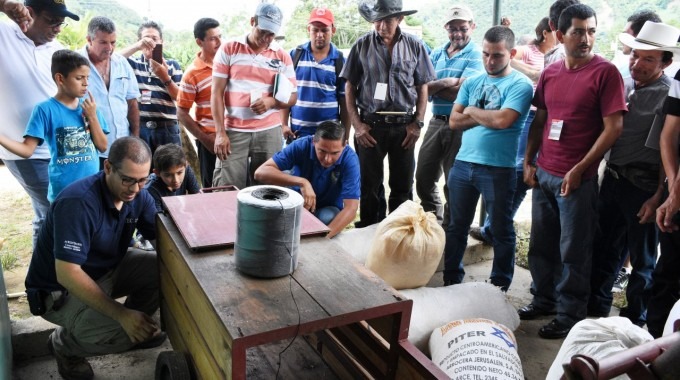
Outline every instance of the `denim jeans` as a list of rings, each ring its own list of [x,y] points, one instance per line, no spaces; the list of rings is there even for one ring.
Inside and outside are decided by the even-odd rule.
[[[653,284],[647,312],[647,327],[650,334],[655,338],[660,337],[663,331],[665,323],[673,306],[680,298],[680,231],[675,231],[671,233],[659,233],[660,251],[660,256],[652,276]],[[680,225],[680,212],[673,217],[673,221],[676,225]]]
[[[448,283],[462,283],[465,273],[463,266],[463,257],[467,244],[468,230],[474,218],[478,200],[481,195],[491,221],[491,229],[495,236],[493,244],[494,256],[490,279],[492,284],[507,290],[513,278],[514,268],[516,237],[511,215],[512,195],[515,190],[515,168],[504,168],[477,164],[456,160],[449,174],[449,209],[451,221],[446,230],[444,281]]]
[[[637,187],[622,177],[616,179],[610,173],[605,172],[598,199],[599,224],[595,234],[591,279],[591,292],[588,310],[600,314],[609,313],[613,299],[611,290],[617,276],[622,253],[629,253],[633,269],[627,286],[626,295],[628,306],[619,314],[628,318],[635,324],[642,325],[646,322],[646,311],[652,288],[652,274],[656,261],[657,231],[654,223],[640,224],[637,214],[642,206],[653,194]]]
[[[152,154],[155,152],[156,148],[162,145],[173,143],[181,146],[181,140],[179,126],[175,121],[175,125],[167,126],[162,126],[152,129],[146,127],[142,121],[140,128],[140,138],[144,140],[150,147]]]
[[[369,134],[376,140],[376,146],[368,148],[362,147],[355,141],[355,145],[360,164],[361,180],[360,221],[356,223],[357,227],[363,227],[380,222],[385,217],[386,205],[391,213],[405,201],[412,199],[412,190],[415,166],[414,149],[404,149],[401,145],[406,136],[406,125],[373,124]],[[384,201],[385,193],[383,185],[384,173],[384,161],[386,155],[388,159],[390,176],[389,181],[389,198],[387,202]]]
[[[529,186],[524,183],[523,176],[524,173],[523,170],[516,170],[516,186],[515,191],[512,198],[511,215],[513,220],[526,195],[526,193],[529,189]],[[493,240],[493,235],[491,231],[490,224],[490,218],[487,213],[484,224],[480,229],[481,234],[484,240],[491,243]]]
[[[598,188],[596,176],[583,180],[581,186],[565,197],[560,195],[563,178],[549,174],[539,167],[537,171],[538,187],[532,190],[532,217],[531,236],[528,257],[530,271],[535,285],[535,294],[532,302],[537,308],[557,311],[557,319],[560,323],[570,326],[585,318],[590,290],[590,279],[592,255],[592,246],[597,215],[596,205]]]
[[[415,176],[415,188],[425,212],[434,212],[438,220],[445,222],[444,226],[448,225],[448,196],[448,175],[461,144],[462,131],[455,131],[450,129],[447,121],[432,118],[429,124],[419,151]],[[446,201],[443,206],[439,193],[437,183],[443,173],[445,177],[444,196]]]
[[[316,217],[326,225],[329,225],[337,215],[341,211],[337,207],[333,206],[327,206],[316,210],[314,214]]]
[[[50,207],[47,197],[49,182],[48,169],[49,159],[26,159],[22,160],[3,160],[7,168],[29,195],[32,205],[34,213],[34,218],[32,222],[33,228],[33,235],[32,239],[34,249],[36,245],[38,233],[43,222]]]

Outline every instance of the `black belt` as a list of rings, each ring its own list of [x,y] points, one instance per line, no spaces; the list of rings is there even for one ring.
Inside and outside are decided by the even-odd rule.
[[[155,129],[157,128],[173,126],[177,124],[177,120],[151,120],[147,121],[142,121],[141,125],[149,129]]]
[[[373,123],[386,124],[394,124],[398,125],[409,124],[415,120],[415,116],[407,114],[403,115],[395,115],[389,114],[385,115],[381,114],[361,113],[361,120],[365,122]]]
[[[433,115],[433,119],[441,120],[447,122],[449,121],[449,115]]]
[[[657,178],[660,168],[658,165],[650,164],[629,164],[621,166],[608,162],[605,167],[605,170],[614,178],[618,180],[622,177],[627,177],[631,176],[649,178],[647,179],[654,180]]]

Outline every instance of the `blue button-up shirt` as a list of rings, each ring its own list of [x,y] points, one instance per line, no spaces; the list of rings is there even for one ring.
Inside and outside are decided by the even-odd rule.
[[[98,109],[101,113],[109,126],[108,145],[106,152],[100,153],[100,157],[108,157],[110,147],[116,139],[130,135],[129,122],[127,117],[128,113],[128,106],[127,101],[130,99],[136,99],[140,97],[140,93],[134,72],[125,57],[114,53],[111,57],[109,87],[107,88],[102,77],[90,61],[90,67],[91,71],[89,81],[88,89],[94,97]],[[89,60],[87,49],[88,48],[84,47],[78,52]]]

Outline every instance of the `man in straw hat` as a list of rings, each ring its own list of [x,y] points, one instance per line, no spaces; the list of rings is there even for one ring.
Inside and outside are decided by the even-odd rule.
[[[439,194],[437,183],[444,173],[445,182],[461,143],[462,130],[450,130],[448,123],[452,107],[462,83],[468,78],[483,73],[482,54],[478,45],[471,38],[476,26],[473,20],[473,12],[466,5],[454,5],[448,11],[447,20],[444,27],[448,36],[448,41],[432,53],[430,57],[438,78],[428,83],[428,93],[432,101],[432,116],[419,151],[416,170],[416,191],[425,211],[434,212],[445,228],[448,224],[448,187],[446,183],[443,190],[446,201],[443,207]]]
[[[676,73],[663,107],[666,117],[660,140],[662,161],[668,184],[668,196],[661,206],[657,210],[656,221],[660,231],[659,237],[661,253],[652,277],[653,284],[648,308],[647,323],[648,330],[655,338],[661,336],[666,329],[664,325],[674,304],[680,297],[680,282],[677,277],[680,272],[680,215],[678,211],[680,207],[680,175],[678,161],[680,157],[678,143],[680,136],[680,74]],[[680,33],[676,29],[673,35],[677,38]],[[672,331],[672,322],[671,324],[667,330]],[[673,53],[678,54],[677,48]]]
[[[556,35],[565,48],[565,59],[547,67],[542,73],[537,85],[533,103],[537,108],[535,119],[531,124],[524,162],[524,180],[533,189],[531,243],[528,255],[530,268],[536,291],[532,302],[518,310],[520,318],[526,320],[557,313],[556,318],[539,330],[540,337],[552,339],[565,337],[574,324],[585,318],[589,295],[593,237],[596,225],[597,169],[604,154],[613,144],[622,132],[623,112],[627,110],[623,92],[623,81],[615,65],[592,53],[597,27],[596,13],[588,5],[578,4],[567,7],[561,14]],[[535,165],[532,160],[541,149]]]
[[[622,252],[629,252],[633,269],[627,287],[627,307],[621,309],[620,314],[640,326],[645,325],[647,305],[652,293],[652,275],[656,260],[657,233],[654,223],[656,208],[661,204],[664,188],[665,175],[661,169],[661,157],[659,153],[659,136],[664,121],[663,102],[668,93],[671,79],[662,72],[672,61],[675,42],[680,34],[676,28],[664,24],[647,21],[636,37],[624,32],[618,37],[622,43],[631,48],[629,63],[631,77],[624,80],[628,111],[623,118],[623,131],[612,147],[609,155],[597,203],[599,226],[594,242],[591,282],[591,293],[588,308],[589,315],[608,316],[613,299],[611,290],[619,268]]]
[[[361,173],[361,184],[360,221],[355,224],[362,227],[379,222],[385,217],[386,211],[383,182],[384,173],[383,160],[388,155],[390,171],[389,211],[393,211],[405,201],[412,198],[412,191],[415,162],[414,157],[414,148],[423,126],[427,100],[427,83],[435,78],[434,71],[423,44],[417,37],[402,32],[399,26],[405,15],[414,14],[415,10],[402,10],[402,0],[377,0],[374,4],[363,3],[359,5],[359,12],[367,21],[373,23],[374,29],[358,39],[352,47],[341,75],[346,81],[346,100],[350,118],[355,129],[355,147],[359,157]]]

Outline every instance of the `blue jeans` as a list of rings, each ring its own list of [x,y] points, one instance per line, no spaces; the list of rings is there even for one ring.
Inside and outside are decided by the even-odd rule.
[[[492,284],[502,287],[505,291],[509,287],[513,277],[514,271],[516,237],[511,215],[512,195],[515,190],[515,169],[476,164],[463,161],[456,160],[448,176],[449,192],[449,209],[451,221],[447,228],[446,233],[444,280],[447,283],[462,283],[465,273],[462,260],[467,244],[468,231],[475,215],[477,203],[481,194],[491,221],[491,229],[495,237],[493,242],[494,254],[493,264],[490,279]]]
[[[573,191],[566,197],[559,195],[563,178],[552,175],[538,167],[537,176],[539,186],[533,190],[531,238],[528,254],[529,267],[535,286],[535,294],[532,303],[542,310],[557,310],[557,320],[561,323],[570,326],[585,318],[590,290],[590,279],[592,255],[592,246],[597,215],[596,205],[598,188],[596,176],[583,180],[579,188]]]
[[[360,161],[361,181],[360,221],[354,224],[358,227],[363,227],[377,223],[383,220],[386,214],[386,206],[391,213],[405,201],[413,198],[412,191],[415,166],[414,148],[404,149],[401,145],[406,135],[406,125],[382,124],[372,124],[370,134],[376,141],[376,146],[369,148],[362,147],[355,141],[356,152]],[[386,155],[388,159],[390,176],[389,181],[389,199],[385,203],[385,190],[383,186],[384,172],[384,160]]]
[[[529,189],[529,186],[524,183],[523,176],[524,173],[523,170],[516,170],[516,186],[514,194],[512,199],[511,214],[513,220],[526,195],[526,193]],[[493,235],[491,231],[490,224],[490,218],[487,213],[484,224],[480,229],[481,234],[485,241],[491,243],[493,240]]]
[[[152,154],[155,152],[156,148],[162,145],[173,143],[181,146],[181,138],[178,124],[175,121],[174,125],[166,126],[162,126],[152,129],[146,127],[142,121],[140,128],[140,138],[144,140],[150,147]]]
[[[333,206],[327,206],[316,210],[314,214],[316,217],[326,225],[329,225],[337,215],[341,211],[337,207]]]
[[[647,322],[647,327],[650,334],[655,338],[660,337],[663,331],[665,323],[673,306],[680,298],[680,260],[680,231],[675,231],[671,233],[659,233],[660,251],[660,256],[652,276],[653,282],[650,301],[648,305]],[[680,213],[677,213],[673,219],[674,223],[680,225]]]
[[[656,261],[657,232],[655,223],[640,224],[637,214],[641,207],[653,194],[637,187],[624,178],[615,179],[610,173],[605,172],[598,199],[599,221],[594,243],[591,279],[591,293],[588,310],[600,314],[609,313],[613,299],[611,290],[620,268],[621,253],[630,253],[631,262],[633,269],[627,287],[626,294],[628,305],[619,315],[629,318],[634,324],[643,325],[646,320],[646,311],[652,288],[652,275]]]
[[[3,160],[7,168],[29,195],[32,205],[34,213],[33,226],[33,247],[35,248],[37,241],[38,232],[45,218],[50,206],[47,196],[49,182],[48,169],[49,159],[26,159],[24,160]]]

